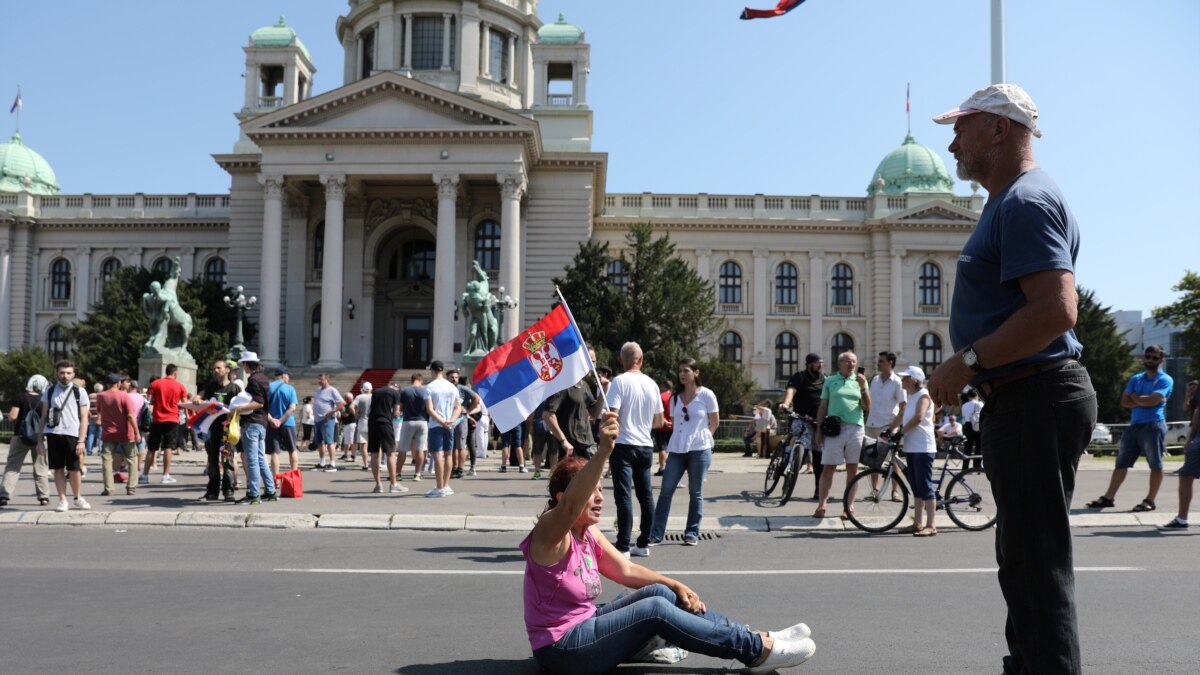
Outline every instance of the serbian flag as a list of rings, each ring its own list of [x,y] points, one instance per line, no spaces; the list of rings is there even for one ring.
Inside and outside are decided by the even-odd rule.
[[[745,8],[740,17],[743,20],[747,20],[765,18],[772,18],[784,15],[802,4],[806,0],[781,0],[774,9],[766,10],[758,10]]]
[[[23,104],[19,88],[18,91],[10,109],[10,114],[21,108],[22,108]]]
[[[229,409],[212,399],[208,406],[195,413],[193,417],[189,420],[189,425],[199,434],[207,434],[215,420],[228,412]]]
[[[481,397],[498,429],[503,433],[522,423],[538,405],[553,394],[571,387],[585,376],[593,367],[581,334],[565,306],[560,305],[515,338],[491,351],[476,366],[473,376],[474,388]]]

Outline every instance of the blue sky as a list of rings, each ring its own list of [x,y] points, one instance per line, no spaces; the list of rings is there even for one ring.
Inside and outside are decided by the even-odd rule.
[[[904,85],[912,83],[912,132],[918,141],[939,151],[953,173],[949,131],[928,118],[955,105],[989,80],[989,0],[810,0],[785,18],[739,22],[741,2],[723,0],[540,0],[541,18],[552,23],[560,12],[585,29],[593,50],[588,99],[596,113],[594,147],[610,154],[608,189],[614,192],[680,192],[863,195],[876,165],[905,136]],[[1062,186],[1084,233],[1077,278],[1108,306],[1147,311],[1175,298],[1170,289],[1187,269],[1200,270],[1200,215],[1195,203],[1200,137],[1200,3],[1192,0],[1007,0],[1007,80],[1024,85],[1039,105],[1045,137],[1034,143],[1038,159]],[[333,25],[347,3],[330,0],[164,2],[59,0],[52,3],[15,3],[5,8],[6,37],[0,45],[0,94],[7,104],[20,83],[24,100],[22,131],[25,141],[52,162],[65,193],[226,192],[229,179],[208,156],[229,151],[237,137],[235,112],[242,105],[243,46],[251,32],[285,14],[310,49],[316,65],[315,91],[340,87],[342,56]],[[11,115],[0,123],[0,133],[11,134]],[[775,0],[752,0],[752,6],[770,7]]]

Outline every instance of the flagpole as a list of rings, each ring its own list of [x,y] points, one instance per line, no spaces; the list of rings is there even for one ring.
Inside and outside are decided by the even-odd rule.
[[[1004,0],[991,0],[991,74],[992,84],[1006,83],[1005,41]]]
[[[587,354],[592,373],[597,383],[604,409],[608,411],[609,407],[605,391],[602,385],[600,385],[600,379],[594,362],[586,351],[587,347],[587,343],[579,331],[578,325],[575,321],[572,313],[559,287],[555,284],[555,291],[574,328],[582,346]]]

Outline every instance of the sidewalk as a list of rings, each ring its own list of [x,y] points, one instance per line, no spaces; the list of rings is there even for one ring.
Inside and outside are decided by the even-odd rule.
[[[101,497],[102,482],[98,457],[88,457],[89,475],[84,478],[83,496],[93,505],[91,511],[52,512],[57,500],[41,508],[33,496],[32,471],[27,464],[9,505],[0,511],[0,525],[82,525],[118,528],[145,526],[312,529],[527,531],[546,503],[546,480],[531,481],[532,473],[498,472],[498,457],[478,461],[478,476],[451,481],[456,493],[449,498],[427,499],[423,494],[434,486],[431,478],[414,482],[410,466],[401,483],[410,492],[392,495],[386,492],[373,495],[370,473],[354,465],[340,465],[337,474],[304,469],[304,497],[251,507],[229,503],[204,501],[204,453],[184,452],[173,460],[174,485],[159,484],[160,473],[152,476],[152,484],[139,486],[136,496],[126,496],[120,484],[115,496]],[[856,531],[855,526],[836,517],[841,509],[835,504],[828,509],[835,516],[819,519],[810,516],[815,507],[812,475],[802,475],[792,501],[780,508],[778,500],[761,498],[766,461],[729,453],[717,453],[705,483],[704,529],[708,531],[742,531],[765,532],[793,530]],[[1073,527],[1150,527],[1169,521],[1178,505],[1175,477],[1169,475],[1179,464],[1168,464],[1168,477],[1160,491],[1157,511],[1146,513],[1129,512],[1145,494],[1148,473],[1143,464],[1132,470],[1117,499],[1118,508],[1098,512],[1080,507],[1105,491],[1113,460],[1084,458],[1078,475],[1072,520]],[[675,494],[668,532],[682,532],[687,508],[686,478]],[[612,529],[616,511],[607,492],[605,529]],[[301,453],[302,467],[312,467],[316,453]],[[839,496],[844,488],[844,472],[834,480],[834,494]],[[955,528],[944,514],[938,514],[938,527]],[[1200,512],[1191,515],[1200,526]],[[656,492],[662,479],[654,478]]]

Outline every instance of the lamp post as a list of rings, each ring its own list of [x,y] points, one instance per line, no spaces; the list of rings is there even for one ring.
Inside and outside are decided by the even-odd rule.
[[[518,304],[513,298],[505,293],[505,288],[501,285],[498,289],[499,297],[492,295],[491,300],[493,306],[497,308],[498,330],[499,336],[498,343],[502,343],[505,341],[504,334],[504,316],[506,311],[515,309]]]
[[[235,287],[236,297],[225,296],[224,301],[227,306],[236,308],[236,331],[235,344],[231,349],[231,356],[237,359],[246,349],[243,334],[243,324],[246,311],[257,304],[257,298],[253,296],[246,297],[242,286]]]

